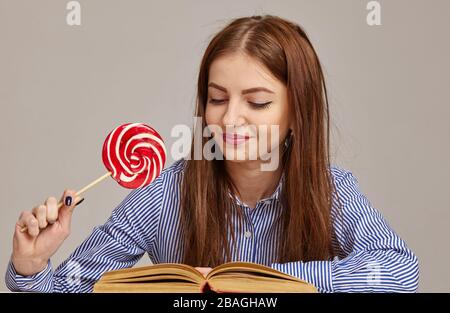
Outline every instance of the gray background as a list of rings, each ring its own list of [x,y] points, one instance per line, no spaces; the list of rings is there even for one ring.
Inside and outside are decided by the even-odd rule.
[[[255,14],[273,14],[295,21],[304,27],[313,43],[325,68],[330,96],[333,130],[333,162],[353,172],[358,179],[363,192],[419,257],[421,271],[419,291],[450,291],[449,207],[450,190],[449,139],[450,129],[448,96],[450,64],[449,57],[450,1],[402,0],[381,2],[382,26],[367,26],[366,0],[327,1],[308,0],[280,1],[114,1],[108,0],[82,1],[82,26],[66,25],[66,1],[36,1],[0,0],[0,171],[3,178],[0,183],[1,237],[0,268],[3,273],[11,252],[13,227],[20,212],[42,202],[50,195],[59,197],[65,188],[78,189],[106,172],[100,157],[103,140],[111,129],[124,122],[141,121],[152,125],[165,139],[169,148],[176,139],[169,136],[174,124],[192,125],[198,69],[202,54],[212,36],[233,18]],[[85,203],[75,211],[71,235],[52,259],[55,267],[91,232],[94,225],[103,223],[129,191],[109,179],[87,192]],[[6,291],[1,274],[0,289]],[[167,167],[174,161],[169,155]],[[148,263],[145,256],[139,264]]]

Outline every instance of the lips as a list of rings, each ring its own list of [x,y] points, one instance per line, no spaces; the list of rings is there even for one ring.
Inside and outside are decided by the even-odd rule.
[[[226,139],[231,140],[242,140],[251,138],[249,136],[236,134],[224,133],[223,136],[224,140],[226,137]]]
[[[229,144],[236,145],[240,144],[246,141],[251,137],[246,135],[232,134],[228,133],[224,133],[223,135],[223,139],[225,143]]]

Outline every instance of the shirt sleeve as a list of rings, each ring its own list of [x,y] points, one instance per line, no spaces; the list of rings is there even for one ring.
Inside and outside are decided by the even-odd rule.
[[[350,172],[346,172],[336,184],[336,188],[342,201],[343,207],[340,212],[335,205],[332,211],[332,216],[334,228],[334,243],[340,251],[339,255],[328,261],[273,263],[271,267],[314,284],[320,292],[417,292],[419,273],[418,259],[405,243],[389,226],[378,210],[373,207],[365,196],[360,192],[357,180]]]
[[[112,214],[105,224],[95,227],[90,236],[60,265],[53,272],[50,260],[44,270],[31,276],[22,276],[17,273],[12,263],[9,263],[5,277],[6,286],[12,291],[43,292],[91,292],[95,283],[104,272],[134,266],[146,251],[152,253],[153,246],[160,216],[162,185],[159,176],[153,183],[145,187],[131,191],[118,207],[113,210]]]

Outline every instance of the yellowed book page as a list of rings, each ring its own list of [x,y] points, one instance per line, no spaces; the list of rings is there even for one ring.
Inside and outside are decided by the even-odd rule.
[[[106,283],[98,283],[94,285],[93,293],[184,293],[200,293],[200,289],[199,285],[191,283],[175,283],[170,283]]]
[[[276,270],[266,266],[254,263],[244,262],[229,262],[216,267],[207,275],[207,279],[217,275],[221,275],[226,272],[234,273],[238,272],[239,273],[261,273],[283,279],[294,281],[304,282],[304,281]]]
[[[311,284],[301,281],[295,281],[263,276],[252,275],[243,273],[235,274],[222,273],[221,275],[215,276],[208,280],[208,282],[212,289],[217,292],[240,292],[259,293],[263,292],[272,293],[317,293],[317,289]]]
[[[161,282],[169,280],[175,280],[194,283],[195,284],[199,284],[199,283],[198,279],[193,279],[192,277],[183,275],[176,275],[166,274],[168,275],[160,274],[156,274],[158,275],[154,275],[135,277],[127,278],[113,279],[103,280],[101,281],[109,284],[112,283],[118,283],[147,282],[151,283],[156,282],[156,283],[160,281]]]
[[[103,281],[126,279],[141,277],[161,275],[162,274],[169,274],[182,276],[189,277],[193,280],[199,283],[204,280],[203,275],[192,267],[187,265],[174,263],[162,263],[158,264],[140,267],[116,270],[104,273],[101,279]]]

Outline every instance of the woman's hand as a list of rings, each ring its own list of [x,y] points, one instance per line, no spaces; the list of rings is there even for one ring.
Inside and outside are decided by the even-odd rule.
[[[195,269],[196,269],[201,273],[203,274],[205,278],[212,269],[211,267],[195,267]]]
[[[65,190],[61,199],[63,206],[58,210],[58,204],[56,198],[52,197],[48,197],[44,204],[37,206],[31,211],[26,211],[22,212],[16,225],[13,240],[13,250],[11,259],[17,273],[24,276],[29,276],[39,272],[45,268],[50,257],[55,253],[62,243],[69,235],[73,208],[80,203],[81,198],[75,196],[76,191],[70,190]],[[21,231],[24,227],[28,227],[26,231]]]

